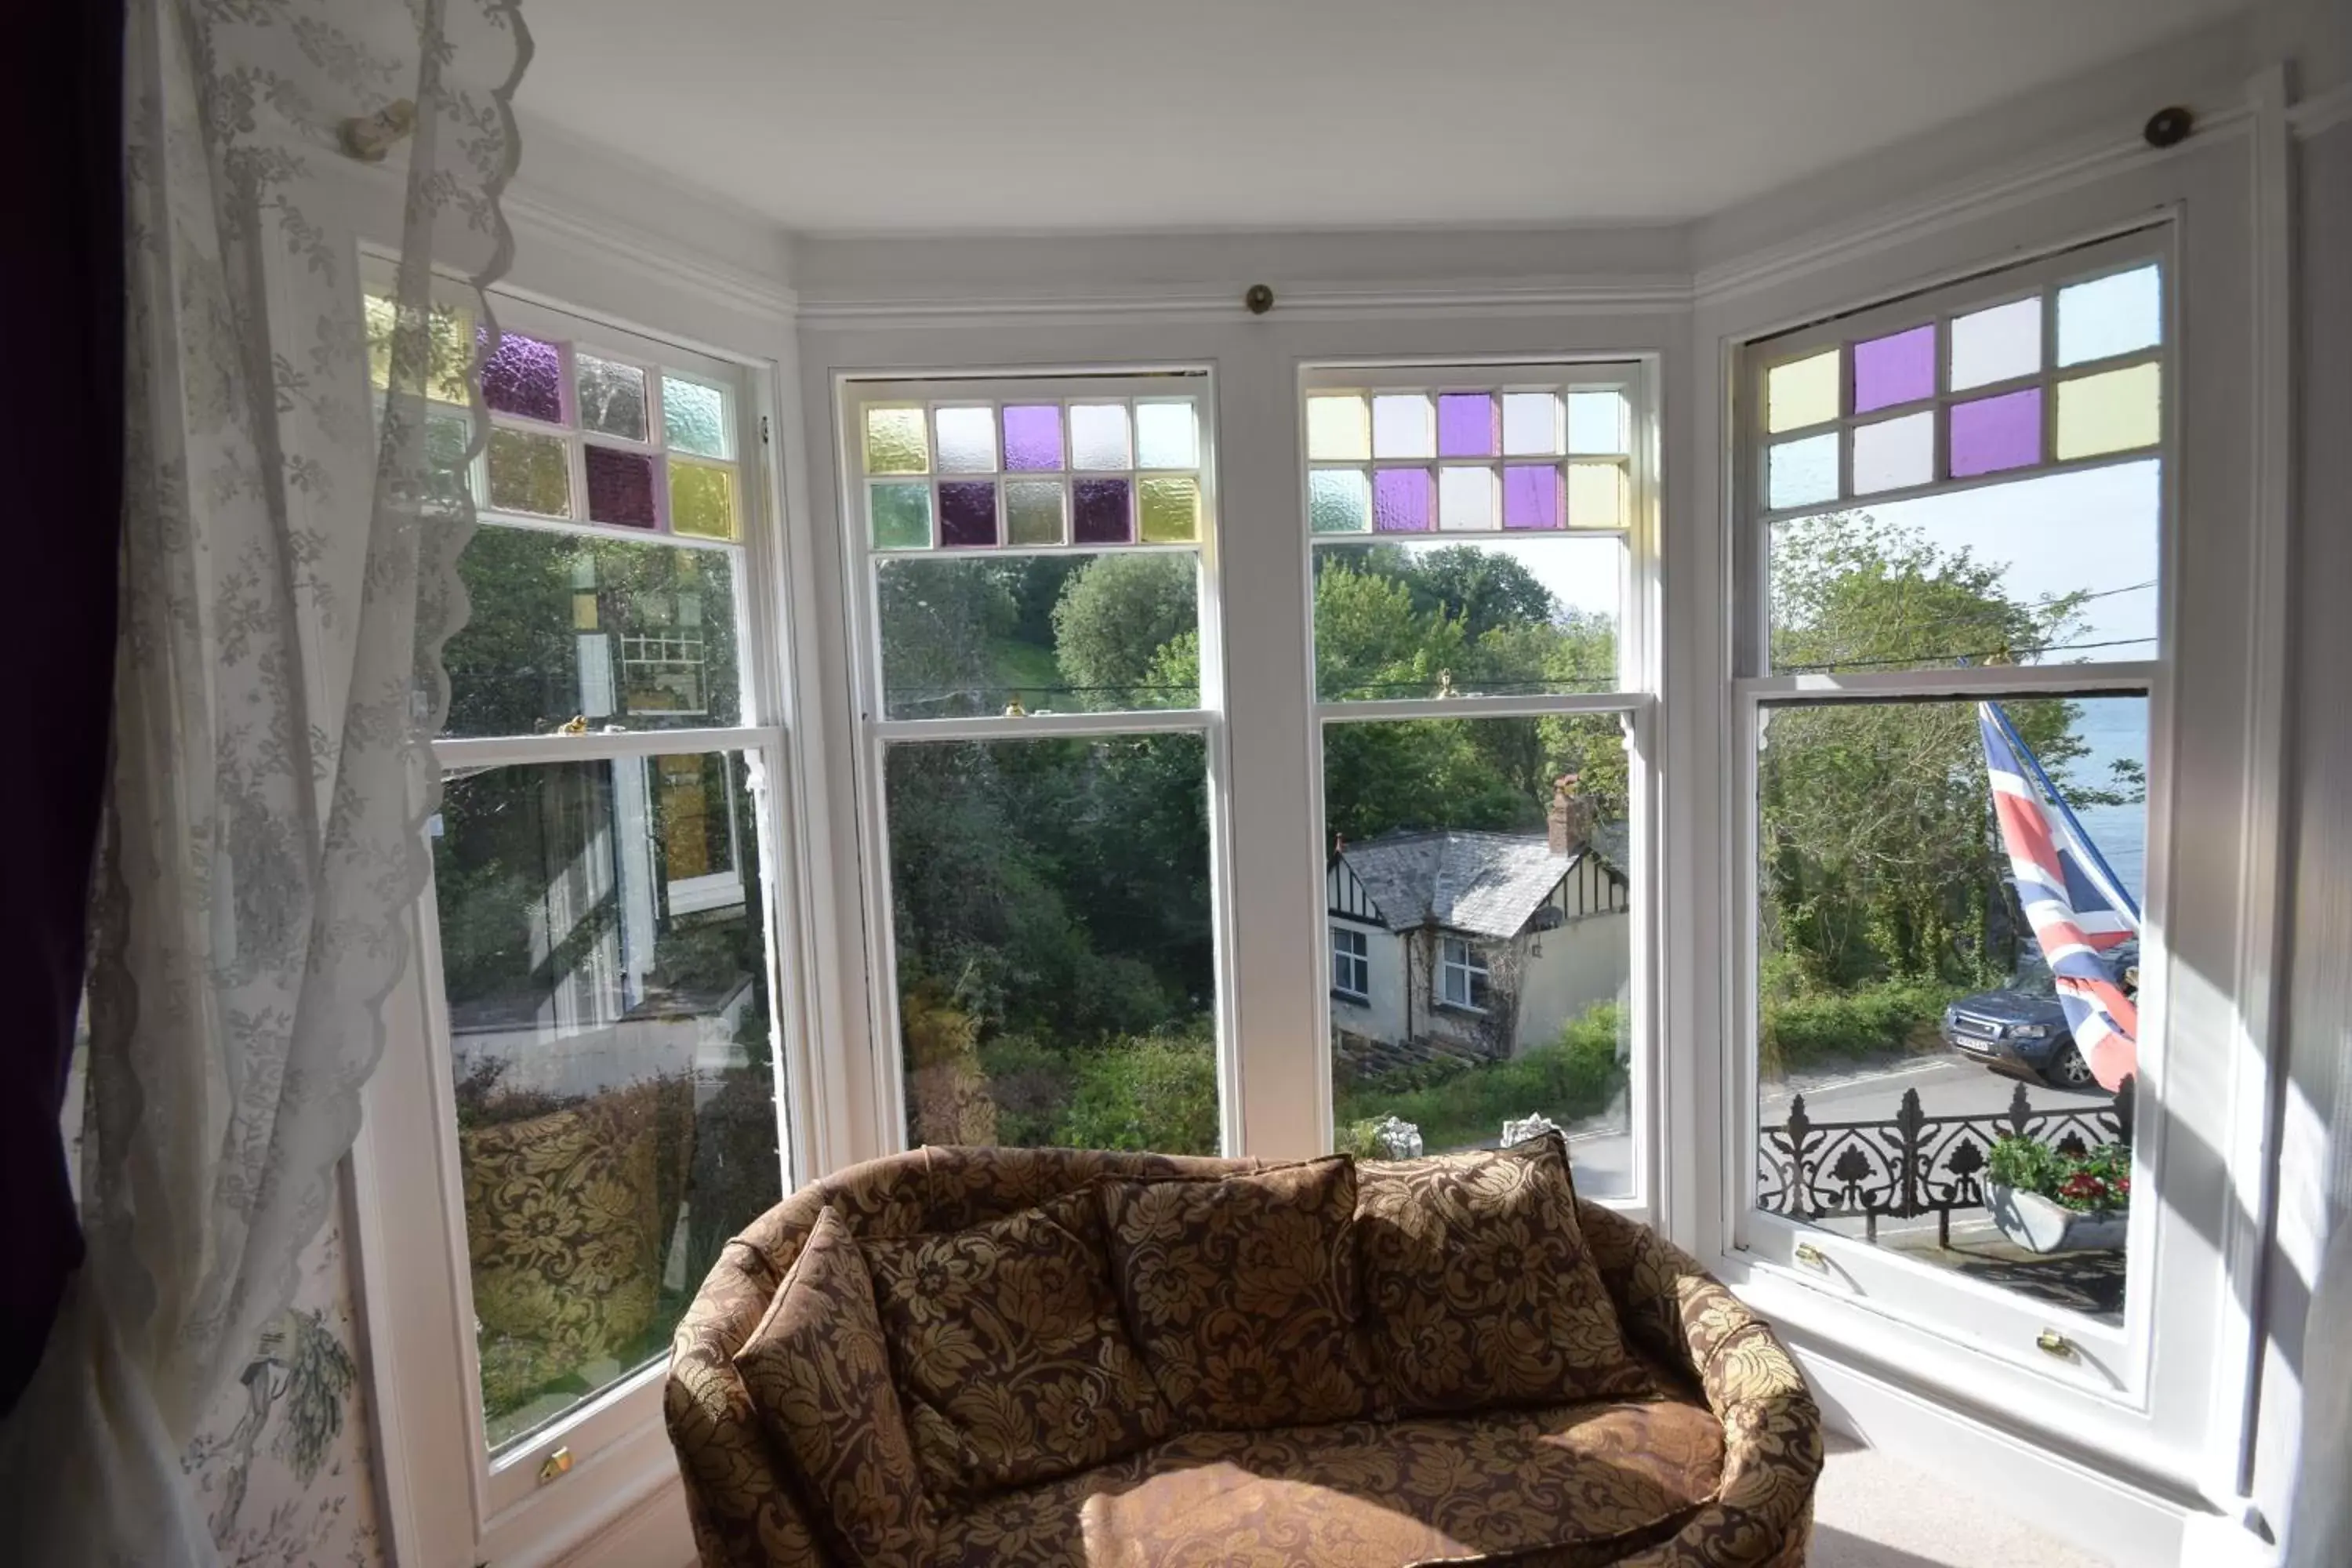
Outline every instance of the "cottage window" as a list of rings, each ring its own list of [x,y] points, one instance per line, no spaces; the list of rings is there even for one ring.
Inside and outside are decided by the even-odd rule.
[[[1369,1003],[1370,997],[1369,936],[1362,931],[1336,925],[1331,928],[1332,941],[1332,990],[1335,995],[1358,1004]]]
[[[1445,1005],[1484,1013],[1490,1006],[1490,972],[1485,955],[1468,942],[1449,938],[1442,942],[1441,995]]]

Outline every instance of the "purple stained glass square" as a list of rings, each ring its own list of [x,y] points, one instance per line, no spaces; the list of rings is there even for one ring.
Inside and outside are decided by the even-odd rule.
[[[1373,484],[1373,524],[1375,531],[1386,532],[1425,532],[1432,527],[1432,479],[1427,469],[1383,469],[1375,475]]]
[[[1499,415],[1496,398],[1488,393],[1441,395],[1438,399],[1438,450],[1440,457],[1482,457],[1496,455],[1499,444]]]
[[[496,353],[485,363],[480,376],[485,404],[492,410],[554,424],[564,423],[563,391],[560,348],[556,343],[512,331],[502,332]]]
[[[1131,484],[1126,479],[1083,479],[1073,485],[1074,540],[1079,543],[1126,543],[1133,540]]]
[[[594,522],[650,529],[657,526],[655,459],[651,455],[624,451],[588,443],[584,449],[588,520]]]
[[[1563,483],[1556,465],[1528,466],[1507,466],[1504,472],[1504,527],[1512,530],[1550,530],[1561,527],[1564,514]]]
[[[1007,405],[1003,410],[1004,463],[1006,469],[1019,471],[1054,471],[1063,468],[1062,410],[1058,405]]]
[[[1858,414],[1928,398],[1936,392],[1937,328],[1932,322],[1915,329],[1856,343],[1853,348],[1854,412]]]
[[[2042,393],[2039,387],[1956,405],[1949,409],[1948,442],[1950,476],[1960,478],[2030,466],[2041,459]]]
[[[950,548],[993,547],[998,542],[997,500],[992,482],[955,481],[941,483],[939,488],[939,513],[941,546]]]

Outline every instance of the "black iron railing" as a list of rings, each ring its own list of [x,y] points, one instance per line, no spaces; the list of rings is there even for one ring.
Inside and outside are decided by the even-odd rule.
[[[1916,1089],[1906,1089],[1893,1119],[1850,1122],[1817,1121],[1808,1115],[1801,1094],[1792,1100],[1786,1121],[1764,1129],[1759,1140],[1759,1208],[1808,1221],[1836,1217],[1863,1217],[1874,1243],[1880,1220],[1937,1215],[1939,1245],[1948,1246],[1951,1212],[1984,1205],[1982,1180],[1992,1143],[2008,1135],[2025,1136],[2078,1156],[2097,1146],[2132,1142],[2134,1079],[2128,1080],[2110,1106],[2036,1110],[2021,1082],[2006,1111],[1993,1114],[1927,1116]]]

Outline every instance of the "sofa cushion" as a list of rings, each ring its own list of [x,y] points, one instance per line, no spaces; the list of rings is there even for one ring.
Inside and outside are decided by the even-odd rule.
[[[1110,1279],[1098,1202],[1091,1190],[1082,1189],[1021,1214],[953,1233],[900,1238],[867,1237],[862,1245],[924,1478],[940,1495],[967,1497],[1054,1479],[1131,1453],[1165,1436],[1171,1426],[1168,1408],[1125,1330]]]
[[[1370,1368],[1359,1332],[1352,1231],[1356,1195],[1352,1161],[1339,1155],[1244,1174],[1154,1181],[1107,1179],[1100,1184],[1117,1282],[1127,1321],[1180,1426],[1244,1430],[1344,1420],[1365,1415],[1372,1408]]]
[[[1538,1551],[1547,1565],[1610,1563],[1670,1535],[1718,1485],[1723,1459],[1723,1429],[1705,1408],[1676,1401],[1580,1405],[1381,1424],[1369,1421],[1252,1433],[1201,1431],[1182,1434],[1129,1459],[1045,1486],[1003,1495],[940,1520],[941,1568],[1402,1568],[1406,1564],[1514,1561]]]
[[[840,1212],[828,1206],[822,1215],[761,1321],[733,1359],[761,1424],[805,1482],[816,1528],[852,1568],[913,1568],[931,1561],[936,1524],[898,1405],[866,1266]]]
[[[1555,1133],[1506,1149],[1360,1165],[1357,1238],[1369,1330],[1387,1396],[1402,1413],[1433,1413],[1561,1403],[1649,1392],[1652,1381],[1627,1351],[1617,1314],[1581,1232],[1564,1145]]]

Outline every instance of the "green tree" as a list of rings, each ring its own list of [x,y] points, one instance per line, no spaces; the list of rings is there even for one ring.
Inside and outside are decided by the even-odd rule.
[[[1197,683],[1189,690],[1161,690],[1150,679],[1154,661],[1162,647],[1198,625],[1197,565],[1189,553],[1109,554],[1098,557],[1069,577],[1052,613],[1055,650],[1064,677],[1091,708],[1110,706],[1118,700],[1140,707],[1191,706],[1198,702]]]

